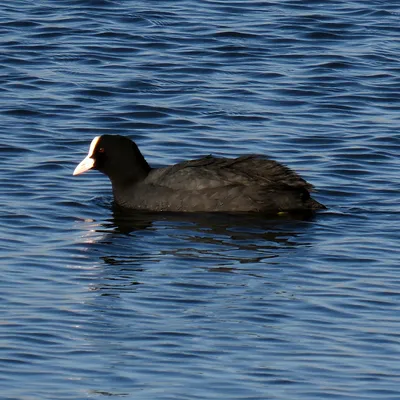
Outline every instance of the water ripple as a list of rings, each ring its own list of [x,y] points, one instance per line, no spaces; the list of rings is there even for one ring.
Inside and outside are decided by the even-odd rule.
[[[0,372],[3,398],[64,399],[118,397],[149,399],[322,399],[399,399],[398,269],[399,105],[398,3],[394,1],[303,2],[225,1],[221,0],[142,3],[107,0],[60,0],[45,2],[1,2],[0,29],[3,50],[0,56],[1,173],[0,298],[2,303]],[[124,134],[135,139],[152,166],[160,166],[207,154],[230,156],[253,152],[267,154],[297,170],[318,188],[317,198],[330,208],[313,218],[263,220],[256,216],[145,214],[122,215],[114,209],[108,179],[94,172],[77,178],[70,175],[94,136],[105,133]]]

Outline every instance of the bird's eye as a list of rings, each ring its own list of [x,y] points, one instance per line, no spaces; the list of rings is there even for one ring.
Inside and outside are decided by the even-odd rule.
[[[98,151],[100,153],[104,153],[104,148],[99,148]]]

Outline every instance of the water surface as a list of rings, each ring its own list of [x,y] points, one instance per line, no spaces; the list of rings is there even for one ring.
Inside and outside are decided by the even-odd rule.
[[[229,1],[89,1],[61,0],[36,2],[0,2],[0,112],[1,116],[0,167],[0,261],[1,338],[0,377],[3,399],[10,399],[198,399],[361,399],[396,400],[400,398],[399,245],[399,115],[400,108],[399,7],[396,1],[299,2]],[[255,216],[142,214],[122,215],[113,209],[109,182],[96,171],[72,178],[72,170],[85,154],[92,138],[102,133],[126,134],[135,140],[152,166],[161,166],[207,154],[230,156],[256,152],[269,155],[293,168],[319,189],[315,197],[330,208],[309,219],[276,218],[269,220]]]

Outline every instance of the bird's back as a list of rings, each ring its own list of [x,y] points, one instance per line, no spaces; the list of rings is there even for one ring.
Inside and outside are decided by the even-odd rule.
[[[199,190],[215,188],[220,188],[233,185],[241,185],[245,187],[273,187],[277,185],[300,189],[301,188],[311,191],[313,187],[303,179],[296,173],[289,168],[275,161],[259,155],[248,155],[233,159],[220,158],[208,156],[195,160],[182,162],[172,166],[152,170],[146,180],[149,183],[166,187],[176,190]]]
[[[324,207],[310,197],[309,192],[313,187],[293,171],[279,163],[261,156],[251,155],[232,159],[220,158],[209,156],[197,160],[187,161],[168,167],[151,170],[146,179],[128,190],[126,188],[122,196],[114,193],[116,199],[119,204],[127,207],[157,211],[191,211],[198,212],[202,211],[213,212],[260,212],[294,210],[306,210]]]

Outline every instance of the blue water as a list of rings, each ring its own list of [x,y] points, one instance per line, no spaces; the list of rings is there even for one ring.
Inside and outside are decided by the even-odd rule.
[[[0,156],[0,382],[2,399],[181,399],[299,400],[322,399],[400,399],[400,273],[399,269],[400,107],[399,3],[395,1],[153,1],[149,2],[97,0],[12,1],[0,1]],[[121,215],[113,210],[110,182],[96,171],[72,178],[73,167],[85,156],[92,137],[105,133],[124,134],[134,139],[152,166],[161,166],[207,154],[231,156],[255,152],[269,155],[293,168],[318,188],[315,198],[330,208],[309,220],[201,215]]]

